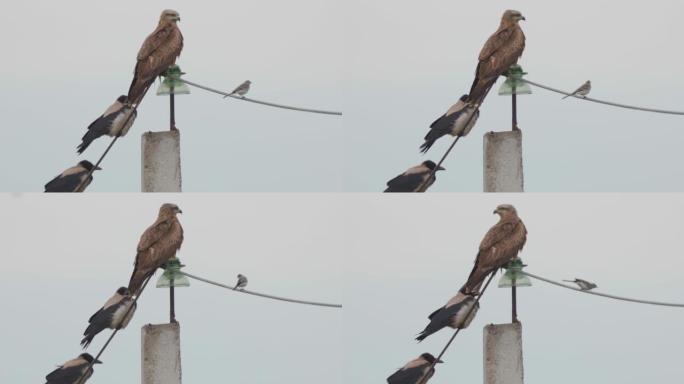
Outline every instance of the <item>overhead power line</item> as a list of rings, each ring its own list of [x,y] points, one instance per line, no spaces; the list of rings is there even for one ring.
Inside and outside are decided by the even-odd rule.
[[[234,289],[234,287],[197,276],[182,271],[179,272],[190,278],[197,280],[220,287],[236,292],[248,294],[262,297],[277,300],[301,304],[329,307],[338,308],[342,308],[342,304],[334,304],[302,300],[286,298],[268,294],[260,293],[244,289]]]
[[[684,111],[676,111],[659,109],[628,105],[609,101],[601,100],[589,97],[583,96],[576,96],[570,92],[564,91],[548,86],[525,79],[522,79],[522,81],[534,86],[554,92],[565,95],[574,97],[578,99],[622,108],[651,112],[665,114],[684,115]]]
[[[646,304],[663,306],[678,307],[684,307],[684,303],[671,303],[655,301],[637,299],[618,296],[594,291],[595,290],[583,290],[579,288],[569,285],[536,275],[523,271],[522,273],[532,278],[565,288],[588,294],[606,297],[612,299],[632,302]]]
[[[264,105],[279,108],[293,110],[297,111],[333,115],[337,115],[342,116],[342,112],[322,110],[316,109],[297,107],[290,106],[269,102],[263,101],[241,96],[237,96],[229,92],[225,92],[196,83],[183,79],[179,79],[189,85],[198,88],[227,97],[230,97],[234,99],[241,100]]]

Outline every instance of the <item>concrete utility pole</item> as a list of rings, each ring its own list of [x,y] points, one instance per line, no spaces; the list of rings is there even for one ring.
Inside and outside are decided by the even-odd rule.
[[[181,384],[180,330],[180,324],[176,323],[153,325],[149,324],[142,327],[142,384]]]
[[[520,322],[509,324],[492,324],[485,326],[483,330],[484,338],[484,384],[524,384],[522,348],[522,327]]]
[[[484,192],[523,192],[522,134],[520,130],[515,131],[495,132],[489,132],[484,135]]]
[[[147,132],[142,135],[142,192],[181,192],[181,172],[180,149],[180,132],[176,129],[171,131],[157,132]]]

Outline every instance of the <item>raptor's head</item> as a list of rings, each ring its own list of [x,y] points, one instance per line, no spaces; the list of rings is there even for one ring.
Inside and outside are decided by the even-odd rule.
[[[169,203],[165,203],[160,207],[159,214],[160,217],[169,217],[174,216],[179,213],[182,214],[182,210],[175,204]]]
[[[180,17],[178,12],[174,10],[168,9],[167,9],[162,12],[160,17],[159,24],[166,24],[175,23],[178,21],[180,21]]]
[[[513,10],[506,10],[503,15],[502,18],[502,24],[511,25],[516,24],[521,20],[526,20],[524,16],[519,11]]]
[[[497,207],[493,213],[498,215],[503,218],[512,215],[517,215],[517,211],[516,211],[515,207],[509,204],[502,204],[498,206]]]

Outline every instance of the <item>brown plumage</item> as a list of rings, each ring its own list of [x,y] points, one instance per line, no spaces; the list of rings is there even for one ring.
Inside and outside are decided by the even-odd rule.
[[[183,229],[176,215],[182,212],[177,205],[168,203],[161,206],[157,219],[142,235],[139,242],[133,271],[128,288],[131,294],[137,295],[142,285],[146,278],[153,275],[157,268],[161,267],[170,259],[174,257],[177,251],[181,247],[183,240]]]
[[[183,46],[183,37],[177,25],[177,21],[181,21],[178,12],[171,10],[164,10],[161,15],[157,27],[145,40],[137,55],[137,63],[135,69],[135,74],[128,93],[128,99],[131,103],[138,104],[143,93],[146,88],[153,83],[155,79],[166,71],[168,67],[174,64],[176,59],[181,53]]]
[[[467,295],[474,295],[478,294],[483,281],[489,274],[504,266],[511,260],[516,257],[525,244],[527,231],[523,222],[518,216],[515,208],[512,205],[504,204],[498,206],[494,212],[500,216],[499,222],[489,229],[479,247],[479,251],[475,261],[475,265],[472,270],[465,285],[461,288],[461,292]]]
[[[507,72],[510,66],[517,63],[518,58],[521,56],[525,47],[525,35],[517,22],[525,19],[519,11],[511,10],[507,10],[503,15],[498,29],[494,34],[490,36],[481,51],[478,58],[479,62],[476,71],[475,78],[469,93],[469,101],[480,103],[479,99],[486,93],[487,89],[495,83],[499,76]]]

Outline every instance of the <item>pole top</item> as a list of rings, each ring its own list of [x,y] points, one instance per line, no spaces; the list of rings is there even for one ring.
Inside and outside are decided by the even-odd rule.
[[[503,85],[499,88],[498,95],[511,95],[515,94],[517,95],[528,94],[532,94],[531,86],[523,80],[523,76],[527,74],[527,72],[524,72],[521,66],[517,64],[509,66],[509,69],[505,75],[507,78]]]
[[[159,97],[159,95],[169,95],[173,93],[174,95],[185,94],[190,94],[190,90],[188,85],[181,80],[181,76],[185,74],[185,72],[182,72],[179,66],[174,64],[167,69],[162,76],[164,76],[164,79],[161,84],[158,88],[156,93]]]
[[[181,264],[179,259],[174,257],[167,262],[164,267],[164,272],[157,282],[156,287],[159,288],[182,287],[186,287],[190,286],[189,279],[181,272],[181,268],[186,265]]]
[[[532,285],[530,280],[528,276],[522,273],[523,268],[527,266],[523,263],[521,259],[516,257],[512,260],[504,267],[506,271],[500,279],[498,283],[498,288],[523,287],[528,287]]]

